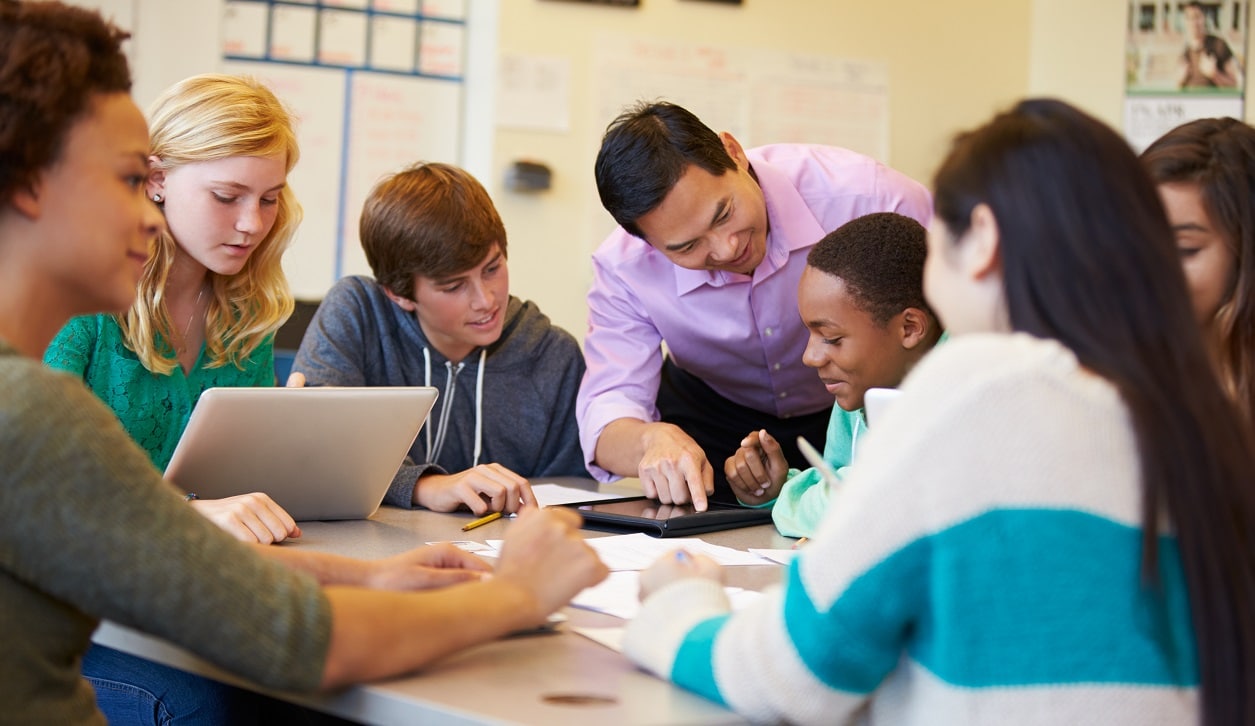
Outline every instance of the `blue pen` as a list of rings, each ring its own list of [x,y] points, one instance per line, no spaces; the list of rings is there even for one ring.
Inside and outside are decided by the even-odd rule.
[[[682,563],[686,563],[690,561],[691,557],[687,551],[683,549],[679,549],[675,551],[675,557],[678,562]]]

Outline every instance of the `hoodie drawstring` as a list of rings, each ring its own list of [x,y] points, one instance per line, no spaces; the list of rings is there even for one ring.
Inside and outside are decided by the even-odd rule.
[[[431,464],[436,461],[445,441],[448,430],[448,423],[456,390],[456,378],[464,366],[464,362],[460,362],[455,366],[447,360],[445,364],[447,369],[446,387],[439,416],[434,446],[430,414],[426,425],[427,463]],[[486,349],[482,349],[480,357],[476,388],[476,413],[474,453],[472,467],[478,465],[482,450],[482,417],[483,382],[485,373]],[[425,385],[431,387],[431,359],[429,349],[425,346],[423,350],[425,365]]]

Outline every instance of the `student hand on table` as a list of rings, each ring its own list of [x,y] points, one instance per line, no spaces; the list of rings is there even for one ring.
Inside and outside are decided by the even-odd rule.
[[[674,582],[690,578],[705,578],[719,582],[723,582],[723,570],[715,561],[703,555],[694,555],[682,549],[660,557],[648,568],[641,572],[639,598],[643,602],[653,593]]]
[[[415,487],[413,497],[414,503],[433,511],[444,512],[453,511],[464,505],[477,515],[498,511],[508,514],[515,513],[524,505],[537,506],[537,501],[526,479],[500,464],[493,463],[479,465],[456,474],[429,474],[421,477]]]
[[[304,387],[306,383],[306,379],[303,373],[297,372],[292,372],[285,383],[285,387]]]
[[[265,493],[257,492],[220,499],[193,499],[190,503],[196,511],[241,541],[268,544],[281,542],[290,537],[300,537],[301,531],[292,517]]]
[[[677,426],[665,423],[649,423],[646,427],[642,436],[644,452],[639,465],[638,475],[646,496],[666,504],[693,502],[696,511],[706,511],[708,496],[714,493],[713,471],[702,448]]]
[[[770,501],[778,496],[788,474],[788,463],[778,442],[765,429],[751,433],[742,440],[740,448],[725,463],[725,475],[737,498],[742,503],[755,505]]]
[[[536,606],[531,619],[538,622],[565,605],[580,591],[603,580],[609,571],[580,533],[581,518],[575,511],[560,507],[541,509],[525,507],[511,526],[505,538],[493,580],[516,587]]]
[[[480,579],[492,571],[492,567],[482,559],[464,551],[451,544],[443,543],[421,547],[390,557],[370,562],[370,569],[361,585],[374,589],[393,590],[413,590],[432,589]]]

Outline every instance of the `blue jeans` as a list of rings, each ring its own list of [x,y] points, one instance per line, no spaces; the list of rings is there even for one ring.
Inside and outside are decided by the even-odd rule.
[[[294,726],[352,726],[354,722],[318,712],[166,666],[103,646],[92,644],[84,658],[81,671],[95,689],[97,704],[111,726],[196,726],[282,724]]]
[[[84,657],[82,671],[95,690],[98,706],[112,726],[140,725],[147,726],[184,726],[222,724],[258,724],[261,697],[253,693],[109,648],[93,644]]]

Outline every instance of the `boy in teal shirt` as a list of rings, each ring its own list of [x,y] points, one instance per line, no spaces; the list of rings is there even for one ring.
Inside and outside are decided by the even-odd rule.
[[[798,311],[811,334],[802,361],[815,370],[836,401],[827,431],[823,458],[839,474],[852,461],[859,437],[867,430],[863,410],[864,393],[871,387],[896,388],[910,369],[945,335],[923,296],[923,270],[926,253],[926,231],[916,220],[894,213],[875,213],[851,220],[822,239],[810,252],[798,288]],[[773,520],[782,535],[797,537],[810,536],[824,516],[830,494],[820,472],[813,468],[802,471],[788,468],[778,441],[765,429],[749,434],[725,464],[725,473],[739,501],[752,506],[773,506]]]

